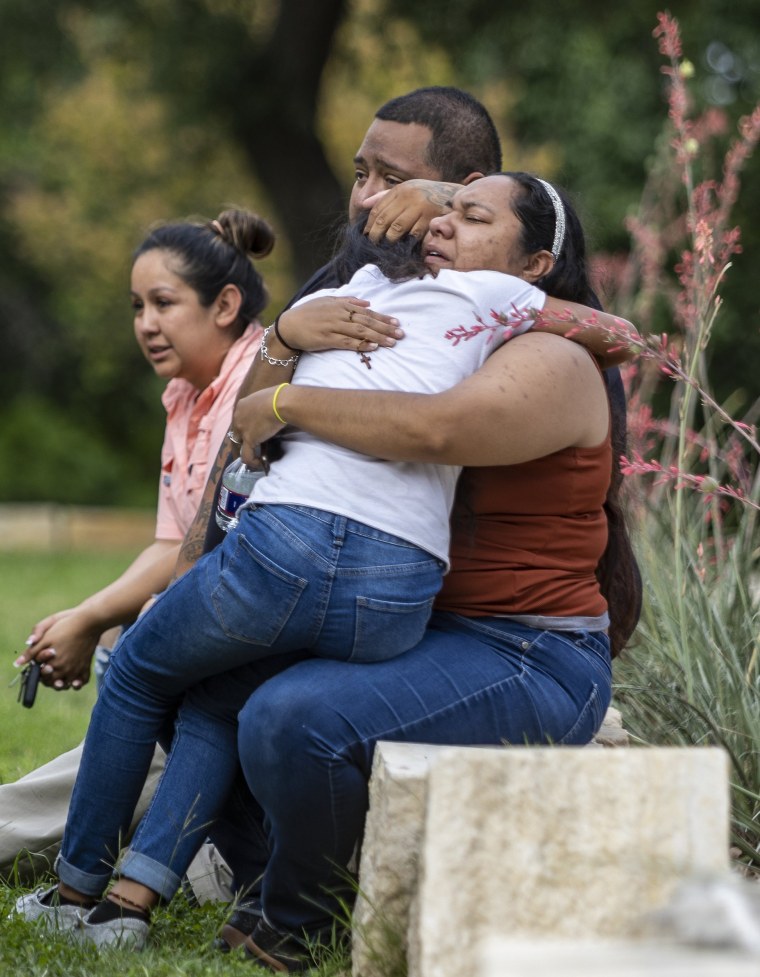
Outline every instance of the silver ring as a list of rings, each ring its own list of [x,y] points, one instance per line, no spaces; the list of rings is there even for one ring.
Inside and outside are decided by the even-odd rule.
[[[242,440],[235,439],[234,432],[231,428],[227,433],[226,437],[234,444],[238,446],[242,444]]]

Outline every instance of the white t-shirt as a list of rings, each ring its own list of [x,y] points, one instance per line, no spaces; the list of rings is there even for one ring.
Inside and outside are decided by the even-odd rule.
[[[476,371],[505,338],[505,327],[495,323],[494,311],[514,323],[513,335],[527,330],[532,323],[522,318],[527,310],[543,308],[545,293],[520,279],[494,271],[457,272],[444,269],[436,275],[393,284],[373,264],[361,268],[344,287],[319,291],[296,304],[321,296],[355,296],[368,300],[373,310],[397,318],[406,335],[392,348],[380,348],[371,354],[367,365],[356,351],[336,350],[302,354],[293,378],[294,384],[329,388],[437,393],[452,387]],[[273,464],[267,477],[258,480],[250,498],[257,503],[286,503],[314,507],[351,518],[413,543],[448,564],[449,516],[460,467],[433,464],[385,461],[325,442],[309,434],[287,428],[283,435],[284,457]]]

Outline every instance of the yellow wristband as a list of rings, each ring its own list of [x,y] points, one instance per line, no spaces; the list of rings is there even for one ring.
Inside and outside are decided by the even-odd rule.
[[[284,424],[288,423],[282,418],[277,409],[276,403],[279,394],[284,387],[290,385],[287,381],[277,386],[274,392],[272,400],[272,408],[274,413],[277,420]]]

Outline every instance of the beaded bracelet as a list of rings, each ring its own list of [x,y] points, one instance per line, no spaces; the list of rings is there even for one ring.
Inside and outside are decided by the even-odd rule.
[[[301,353],[297,353],[293,356],[286,359],[279,359],[270,355],[266,344],[268,335],[274,326],[270,326],[264,330],[260,347],[260,353],[262,360],[273,366],[280,366],[284,367],[297,364],[300,354]]]

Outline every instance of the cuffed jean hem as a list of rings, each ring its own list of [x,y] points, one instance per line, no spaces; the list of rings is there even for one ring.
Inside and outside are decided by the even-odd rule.
[[[82,871],[59,855],[55,862],[54,869],[60,881],[81,893],[96,898],[100,898],[113,876],[110,871],[97,875]]]
[[[139,883],[149,888],[166,901],[171,900],[181,885],[181,877],[159,862],[141,853],[128,849],[120,860],[115,871],[117,875]]]

